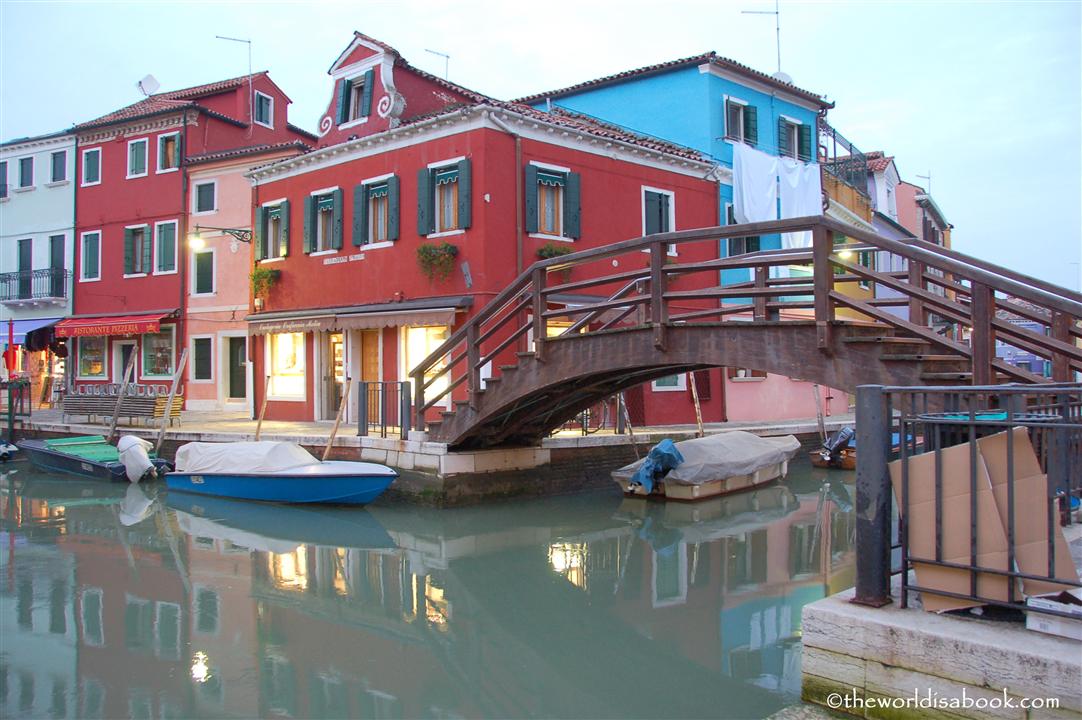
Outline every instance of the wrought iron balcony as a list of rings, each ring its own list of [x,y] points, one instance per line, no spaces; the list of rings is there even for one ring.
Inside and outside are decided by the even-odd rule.
[[[0,274],[0,302],[13,305],[27,305],[61,303],[67,299],[72,275],[72,270],[47,268],[38,270],[9,272]]]
[[[841,134],[821,118],[819,123],[820,163],[826,172],[851,187],[866,198],[868,198],[867,157]]]

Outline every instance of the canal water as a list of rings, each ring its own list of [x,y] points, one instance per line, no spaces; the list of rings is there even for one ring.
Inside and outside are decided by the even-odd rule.
[[[9,463],[0,482],[0,716],[7,718],[667,718],[764,717],[799,701],[802,606],[853,584],[853,473],[816,470],[797,460],[785,483],[692,505],[624,500],[616,491],[443,510],[380,502],[366,509],[297,508],[216,500],[166,491],[163,485],[125,486],[37,474],[24,462]]]

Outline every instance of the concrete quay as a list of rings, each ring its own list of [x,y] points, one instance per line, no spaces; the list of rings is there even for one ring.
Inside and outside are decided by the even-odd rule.
[[[539,447],[457,452],[440,443],[428,442],[425,433],[413,431],[407,438],[358,436],[355,426],[341,426],[333,442],[330,458],[374,462],[396,468],[401,476],[385,496],[440,505],[468,504],[502,497],[561,494],[612,485],[609,471],[633,461],[636,456],[631,437],[604,431],[589,435],[566,431],[545,439]],[[178,424],[167,428],[161,454],[171,458],[177,447],[188,442],[234,442],[254,439],[256,423],[244,414],[184,411]],[[60,410],[36,410],[31,418],[16,420],[15,438],[107,434],[108,422],[65,423]],[[332,422],[263,421],[261,439],[295,442],[321,457],[332,430]],[[819,436],[815,418],[767,423],[710,423],[705,426],[708,433],[742,430],[762,435],[794,434],[811,442]],[[695,425],[635,428],[634,440],[641,455],[662,438],[684,439],[694,436]],[[119,432],[156,440],[158,427],[121,425]],[[852,414],[827,417],[826,425],[828,433],[854,421]]]
[[[853,589],[804,606],[802,620],[802,698],[808,702],[864,718],[1067,718],[1082,719],[1082,642],[1028,630],[1021,622],[985,619],[972,614],[935,614],[921,610],[918,593],[911,593],[908,609],[899,608],[900,581],[891,589],[895,603],[879,609],[852,604]],[[1082,526],[1076,524],[1066,528],[1073,558],[1082,567]],[[1040,703],[1054,697],[1060,707],[1023,707],[1023,701]],[[908,708],[899,704],[906,699],[927,698],[939,704],[912,702]]]

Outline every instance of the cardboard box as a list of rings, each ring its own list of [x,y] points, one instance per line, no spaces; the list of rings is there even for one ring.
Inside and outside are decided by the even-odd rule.
[[[1037,612],[1026,612],[1026,629],[1082,641],[1082,601],[1073,593],[1063,592],[1055,596],[1049,597],[1031,597],[1027,599],[1027,606],[1037,608],[1050,609],[1069,613],[1074,617],[1068,618]]]
[[[1013,464],[1015,570],[1035,575],[1048,575],[1048,511],[1050,502],[1046,479],[1025,428],[1012,428],[1013,463],[1008,464],[1008,431],[977,440],[976,466],[977,564],[992,570],[1008,569],[1008,481]],[[941,532],[943,561],[970,564],[971,443],[941,450],[943,490]],[[935,558],[935,452],[929,452],[909,458],[909,552],[912,557]],[[971,593],[971,572],[914,562],[918,586],[963,594]],[[1077,581],[1077,574],[1061,529],[1053,527],[1053,564],[1055,577]],[[982,572],[978,577],[978,594],[986,598],[1007,601],[1010,578]],[[923,592],[922,602],[926,610],[937,612],[973,607],[981,603]],[[1071,586],[1036,580],[1025,580],[1015,586],[1014,600],[1021,601],[1022,597],[1066,590]],[[896,498],[901,506],[901,460],[888,464]]]

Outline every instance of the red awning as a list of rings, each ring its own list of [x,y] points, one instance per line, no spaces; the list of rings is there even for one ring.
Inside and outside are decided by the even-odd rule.
[[[55,333],[57,337],[69,337],[142,334],[159,332],[160,322],[169,313],[157,313],[157,314],[98,317],[66,318],[55,325]]]

